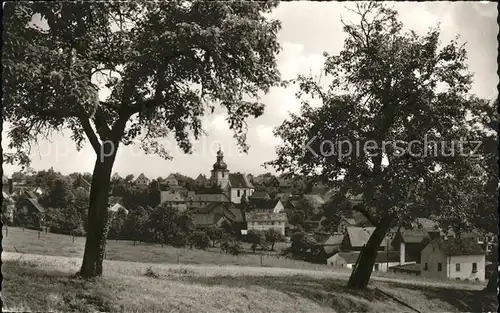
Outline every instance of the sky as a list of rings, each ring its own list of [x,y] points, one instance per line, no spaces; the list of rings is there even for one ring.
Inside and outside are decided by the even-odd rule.
[[[225,155],[224,159],[230,171],[257,174],[275,171],[262,168],[263,163],[276,158],[275,147],[280,141],[271,132],[288,117],[290,112],[298,112],[301,103],[295,96],[296,89],[292,87],[286,88],[276,87],[263,97],[266,108],[265,113],[260,118],[248,120],[249,128],[247,142],[250,147],[248,154],[240,153],[225,120],[226,116],[223,111],[216,111],[211,115],[205,117],[203,124],[209,135],[194,143],[193,155],[187,155],[175,146],[175,142],[167,138],[162,142],[171,149],[172,160],[164,160],[157,156],[144,154],[138,146],[120,146],[117,155],[113,171],[123,176],[130,174],[137,176],[142,173],[151,178],[164,177],[176,172],[193,177],[201,173],[208,176],[216,159],[215,155],[220,145]],[[472,92],[478,96],[491,99],[497,96],[497,12],[495,3],[479,1],[475,2],[402,2],[392,4],[398,12],[406,30],[413,30],[422,35],[430,28],[440,22],[441,32],[441,42],[445,44],[460,34],[459,42],[466,43],[469,69],[475,74]],[[299,74],[319,74],[323,65],[323,51],[337,55],[342,49],[345,36],[342,30],[341,17],[347,20],[353,15],[344,7],[354,5],[344,2],[282,2],[270,17],[281,20],[282,28],[278,36],[282,49],[277,58],[279,69],[284,80],[294,78]],[[60,134],[55,134],[48,140],[40,141],[31,154],[33,169],[40,170],[52,167],[66,175],[73,172],[92,172],[95,161],[95,154],[89,143],[78,152],[67,131]],[[5,174],[10,175],[19,168],[9,165],[4,165]],[[2,139],[2,144],[5,149],[8,142]],[[1,137],[6,138],[5,130]]]

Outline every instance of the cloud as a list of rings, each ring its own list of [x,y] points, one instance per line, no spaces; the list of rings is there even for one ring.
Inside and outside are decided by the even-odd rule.
[[[275,130],[275,125],[263,125],[261,124],[257,126],[255,131],[258,139],[262,145],[269,145],[274,146],[278,145],[282,143],[282,140],[279,138],[274,136],[273,134],[274,128]]]
[[[279,55],[278,62],[279,69],[284,80],[296,78],[298,74],[303,74],[307,75],[311,73],[315,75],[319,73],[323,66],[324,62],[324,57],[319,53],[315,53],[305,54],[304,45],[298,43],[286,42],[282,44],[283,53]]]
[[[213,117],[210,123],[210,127],[218,132],[229,132],[229,128],[227,120],[228,116],[228,114],[224,112],[225,113],[218,114]]]

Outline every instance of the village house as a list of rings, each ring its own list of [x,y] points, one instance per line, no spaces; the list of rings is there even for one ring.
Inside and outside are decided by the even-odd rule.
[[[187,210],[187,202],[185,198],[182,195],[175,191],[167,190],[169,191],[161,191],[160,194],[160,203],[165,203],[172,206],[172,207],[176,209],[180,212],[183,212]]]
[[[400,251],[402,257],[414,259],[420,264],[420,260],[421,252],[430,241],[431,240],[429,234],[423,229],[401,229],[395,236],[391,244],[393,248]]]
[[[195,184],[200,187],[205,186],[207,186],[209,184],[209,180],[207,179],[205,175],[201,174],[199,174],[197,178],[195,180]]]
[[[265,200],[270,200],[271,198],[269,194],[267,192],[263,191],[254,191],[254,192],[248,199],[249,201],[262,199]]]
[[[109,206],[108,210],[109,212],[116,213],[122,210],[127,214],[129,213],[129,209],[128,211],[124,206],[119,203],[114,203],[114,204]]]
[[[32,191],[24,189],[21,189],[19,194],[17,198],[16,205],[15,203],[16,210],[22,210],[28,221],[27,222],[33,226],[37,227],[43,224],[43,216],[45,212],[45,208],[40,205],[37,198],[36,194]]]
[[[205,207],[212,203],[229,203],[231,202],[229,198],[226,194],[197,194],[193,191],[189,191],[186,199],[187,207],[190,209],[196,209]]]
[[[245,219],[247,223],[247,230],[266,231],[273,228],[280,232],[283,235],[285,235],[285,228],[287,221],[287,217],[282,204],[280,200],[266,200],[260,199],[249,202],[249,211],[245,213]]]
[[[280,200],[274,199],[254,199],[248,202],[248,210],[263,213],[273,212],[274,213],[279,213],[284,212],[284,208],[283,205]]]
[[[327,259],[327,264],[335,269],[353,269],[360,255],[360,251],[353,251],[349,252],[340,252]],[[400,255],[399,251],[381,251],[377,253],[373,271],[378,272],[387,272],[391,267],[396,266],[400,264]],[[414,260],[412,263],[415,264]]]
[[[339,233],[346,234],[347,232],[347,227],[353,227],[357,226],[357,224],[354,218],[342,217],[341,218],[337,226],[337,232]]]
[[[178,186],[179,184],[179,182],[176,178],[174,174],[170,174],[164,181],[164,185],[165,184],[170,187],[173,186]]]
[[[137,178],[135,181],[136,184],[140,186],[149,186],[150,182],[150,181],[142,172]]]
[[[477,242],[476,240],[469,238],[452,238],[444,239],[438,238],[430,242],[421,252],[421,276],[445,279],[474,280],[485,281],[485,252]]]
[[[370,237],[375,229],[375,227],[347,227],[341,247],[341,251],[361,251],[364,245],[366,245]],[[390,232],[384,241],[380,244],[379,251],[383,251],[387,249],[388,246],[390,246],[391,238]]]
[[[332,235],[328,235],[321,239],[323,240],[318,240],[318,245],[322,247],[325,256],[328,258],[337,253],[340,251],[340,247],[342,243],[344,235],[340,234],[334,234]]]
[[[278,199],[283,203],[287,203],[290,197],[292,196],[291,193],[287,192],[285,193],[277,193],[275,197],[273,198]]]
[[[196,228],[201,229],[205,229],[214,226],[221,227],[223,224],[225,222],[237,228],[241,229],[245,229],[246,227],[241,209],[236,207],[235,205],[229,202],[212,202],[204,207],[193,210],[193,222]]]

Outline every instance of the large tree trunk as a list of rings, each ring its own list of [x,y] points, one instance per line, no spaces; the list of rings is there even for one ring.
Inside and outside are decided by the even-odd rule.
[[[376,228],[370,237],[366,245],[362,250],[360,257],[357,263],[357,267],[353,271],[349,279],[347,287],[351,289],[365,289],[368,285],[375,262],[378,251],[379,248],[391,226],[392,220],[384,219]]]
[[[104,257],[108,230],[108,209],[109,193],[111,173],[115,158],[117,145],[114,145],[112,153],[102,153],[109,156],[102,157],[98,156],[95,165],[92,178],[90,196],[90,204],[88,212],[88,228],[86,241],[82,265],[79,273],[82,277],[87,278],[98,277],[102,275],[102,265]]]

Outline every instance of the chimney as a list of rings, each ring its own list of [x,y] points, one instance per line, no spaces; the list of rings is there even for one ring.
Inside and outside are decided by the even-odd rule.
[[[404,265],[405,263],[405,244],[406,243],[402,242],[400,244],[400,265]]]
[[[8,181],[8,193],[9,195],[13,193],[13,182],[12,178],[9,178]]]

